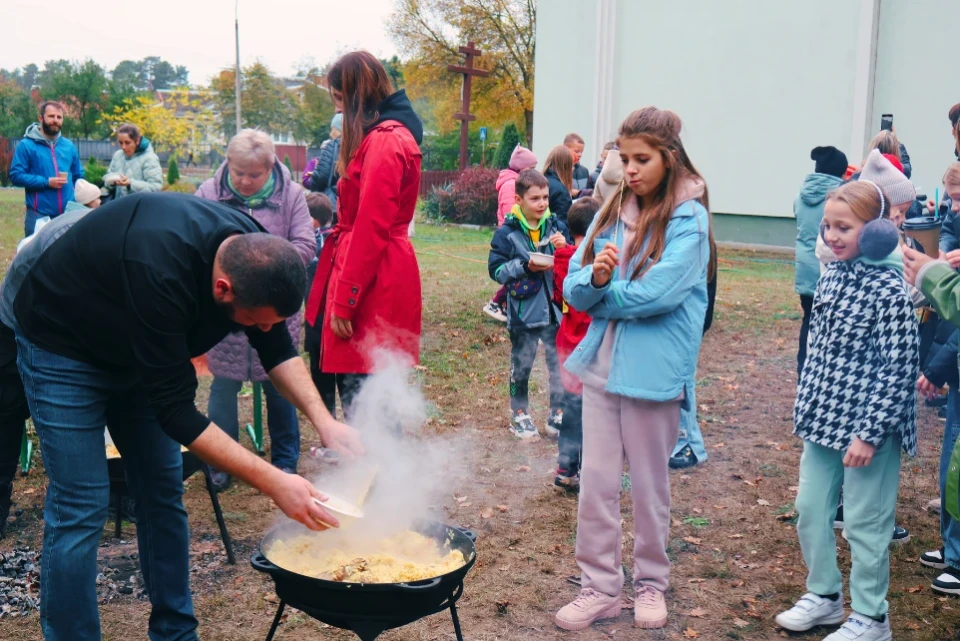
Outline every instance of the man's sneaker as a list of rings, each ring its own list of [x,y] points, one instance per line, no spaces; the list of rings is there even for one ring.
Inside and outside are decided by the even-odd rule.
[[[821,625],[834,625],[843,622],[845,618],[842,597],[832,600],[813,593],[807,593],[790,609],[777,615],[775,619],[777,624],[787,630],[797,632],[804,632]]]
[[[927,503],[927,509],[932,512],[939,514],[941,511],[941,498],[937,498],[933,499]]]
[[[684,469],[692,467],[698,464],[699,461],[693,452],[691,446],[686,446],[677,454],[670,457],[668,464],[670,469]]]
[[[826,637],[823,641],[892,641],[893,638],[888,615],[882,623],[871,618],[854,612],[846,621],[841,628]]]
[[[944,557],[944,548],[941,547],[939,550],[927,552],[923,553],[920,557],[920,563],[924,566],[940,570],[947,568]]]
[[[838,506],[833,526],[834,529],[844,529],[844,522],[843,507],[842,503]]]
[[[900,545],[909,542],[911,537],[909,531],[902,527],[895,524],[891,540],[890,545]],[[848,540],[847,530],[844,528],[842,532],[842,537],[846,540]]]
[[[953,568],[946,568],[944,572],[933,581],[931,586],[934,592],[942,594],[953,595],[960,595],[960,570]]]
[[[507,321],[507,317],[500,305],[491,300],[482,309],[482,311],[492,318],[499,322],[506,323]]]
[[[550,438],[556,438],[559,436],[562,425],[563,418],[563,414],[562,410],[555,410],[547,421],[545,428],[545,435]]]
[[[579,474],[568,475],[559,473],[555,476],[554,485],[568,492],[575,493],[579,492],[580,482]]]
[[[578,631],[586,629],[596,621],[618,617],[621,613],[621,600],[619,596],[614,597],[586,588],[581,591],[579,596],[572,602],[559,610],[554,618],[555,624],[563,630]]]
[[[637,592],[634,602],[634,623],[636,627],[647,629],[656,629],[663,628],[667,623],[668,615],[663,593],[656,589],[649,586],[642,586]]]
[[[540,435],[534,425],[531,417],[527,414],[525,410],[518,410],[511,421],[510,432],[518,438],[523,439],[533,438]]]

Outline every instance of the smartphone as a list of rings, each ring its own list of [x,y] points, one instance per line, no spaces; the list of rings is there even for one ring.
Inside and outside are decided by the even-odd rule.
[[[883,114],[881,118],[881,131],[891,131],[893,127],[893,114]]]

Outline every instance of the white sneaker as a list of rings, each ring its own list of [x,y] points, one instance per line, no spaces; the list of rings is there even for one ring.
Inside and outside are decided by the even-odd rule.
[[[528,439],[540,436],[530,416],[523,410],[518,410],[512,419],[509,431],[516,437],[520,439]]]
[[[807,593],[790,609],[777,615],[775,619],[776,623],[785,629],[796,632],[804,632],[821,625],[835,625],[844,621],[845,615],[842,597],[838,597],[835,601],[820,596],[813,593]]]
[[[507,321],[507,317],[500,306],[491,300],[482,309],[482,311],[492,318],[499,322],[506,323]]]
[[[919,560],[922,565],[932,568],[942,570],[948,567],[944,559],[944,549],[940,547],[940,549],[923,553],[920,557]]]
[[[960,571],[952,568],[946,568],[944,572],[933,581],[931,586],[934,592],[942,594],[955,595],[960,595]]]
[[[556,412],[550,417],[545,425],[544,431],[547,438],[555,439],[559,437],[561,425],[562,427],[563,414],[562,410],[556,410]]]
[[[841,628],[826,637],[823,641],[892,641],[893,638],[888,615],[882,623],[871,618],[854,612],[846,621]]]

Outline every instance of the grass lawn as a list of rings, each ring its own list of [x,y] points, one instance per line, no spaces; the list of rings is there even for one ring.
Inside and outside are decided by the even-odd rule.
[[[546,440],[520,444],[507,435],[509,342],[503,329],[479,311],[496,287],[487,276],[486,261],[490,232],[418,224],[415,241],[424,284],[424,330],[421,373],[425,394],[436,410],[424,431],[470,443],[465,472],[452,480],[438,517],[480,531],[478,563],[469,575],[460,607],[465,638],[478,641],[544,639],[769,639],[785,637],[772,618],[804,592],[805,571],[792,517],[801,444],[791,433],[800,309],[793,288],[793,261],[782,256],[726,251],[721,253],[717,315],[703,346],[698,381],[698,407],[710,457],[706,464],[671,475],[673,497],[670,554],[673,564],[669,627],[662,631],[642,632],[632,628],[629,610],[620,620],[574,634],[558,631],[550,615],[574,596],[576,588],[564,580],[575,572],[576,498],[561,494],[551,486],[557,446]],[[208,498],[197,476],[187,486],[185,501],[191,525],[194,599],[203,639],[254,641],[265,638],[275,608],[272,581],[251,569],[247,561],[277,514],[271,502],[248,487],[235,485],[221,497],[239,558],[236,566],[226,565]],[[929,409],[921,407],[919,457],[903,461],[898,522],[912,531],[912,541],[891,552],[892,577],[889,598],[895,638],[922,641],[954,639],[960,624],[960,602],[934,597],[928,586],[934,574],[916,563],[921,552],[939,547],[938,519],[923,508],[936,494],[942,424]],[[14,497],[21,512],[8,537],[0,541],[0,553],[20,544],[40,548],[45,477],[40,465],[28,478],[18,479]],[[147,600],[120,595],[101,605],[104,639],[143,638],[149,611]],[[0,191],[0,260],[9,263],[22,228],[22,195],[16,191]],[[329,628],[294,610],[280,629],[277,639],[352,639],[353,635]],[[453,638],[449,617],[438,615],[380,637],[387,640],[421,641]],[[38,614],[0,621],[0,639],[41,640]],[[104,531],[101,562],[134,551],[134,526],[126,523],[122,543]],[[547,417],[546,376],[542,357],[534,374],[532,408],[538,424]],[[849,568],[849,547],[838,535],[838,553],[845,577]],[[628,495],[623,496],[625,531],[632,531]],[[828,631],[818,630],[790,638],[820,640]],[[480,518],[484,507],[505,506],[489,519]],[[314,443],[312,431],[304,424],[303,447]],[[249,399],[241,405],[242,421],[251,420]],[[631,541],[624,545],[624,558],[629,559]]]

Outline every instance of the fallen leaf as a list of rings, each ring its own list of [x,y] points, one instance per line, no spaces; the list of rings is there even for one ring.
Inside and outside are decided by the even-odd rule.
[[[496,601],[495,604],[497,610],[497,614],[501,615],[505,615],[510,604],[510,602],[506,600],[501,601]]]
[[[797,517],[797,513],[796,513],[795,509],[791,509],[790,512],[776,516],[777,520],[782,521],[788,521],[793,519]]]
[[[23,493],[28,495],[33,494],[38,490],[35,488],[28,488],[24,490]]]
[[[790,486],[789,485],[788,490],[793,492],[796,493],[799,491],[799,487],[797,486]]]
[[[531,467],[527,465],[522,465],[518,467],[517,466],[516,471],[521,472],[529,472],[531,469]]]
[[[700,545],[701,543],[701,539],[696,537],[688,536],[683,538],[683,541],[695,545]]]
[[[725,443],[721,442],[714,445],[713,446],[714,449],[720,449],[724,447],[725,445]]]
[[[737,580],[739,581],[734,581],[730,583],[731,587],[737,588],[745,586],[745,582],[741,580]]]
[[[912,594],[922,592],[923,588],[924,587],[919,585],[909,588],[906,589],[907,592]]]
[[[739,618],[735,618],[733,621],[733,625],[738,628],[743,628],[749,626],[750,624],[749,622]]]
[[[906,628],[913,630],[920,630],[921,626],[917,623],[915,622],[911,622],[906,624]]]
[[[726,509],[727,506],[719,505],[713,505],[713,508],[716,509]]]
[[[743,483],[749,485],[747,486],[755,487],[756,485],[757,484],[752,481],[748,480],[743,480]]]
[[[454,495],[453,499],[455,499],[457,503],[463,503],[467,500],[467,496],[458,496]]]
[[[693,629],[689,627],[683,631],[683,636],[686,638],[698,638],[700,635],[700,633]]]
[[[486,506],[480,513],[481,518],[485,519],[489,519],[494,516],[494,512],[492,508]]]
[[[701,618],[706,617],[707,611],[701,608],[697,608],[691,611],[687,614],[692,617]]]
[[[745,538],[743,534],[736,533],[738,534],[734,534],[728,535],[729,540],[730,539],[740,539]]]
[[[268,594],[264,595],[264,601],[274,604],[280,603],[278,597],[274,594]]]
[[[762,499],[757,499],[757,504],[761,506],[767,506],[771,505],[769,501],[761,498]]]
[[[679,519],[673,518],[672,517],[671,522],[673,527],[679,527],[683,524],[682,523]]]
[[[472,506],[472,502],[466,502],[459,505],[462,507],[470,507]]]
[[[501,513],[507,512],[509,510],[509,506],[505,505],[498,505],[497,508]]]
[[[688,583],[695,584],[705,583],[706,579],[700,578],[694,578],[692,579],[688,579]]]

